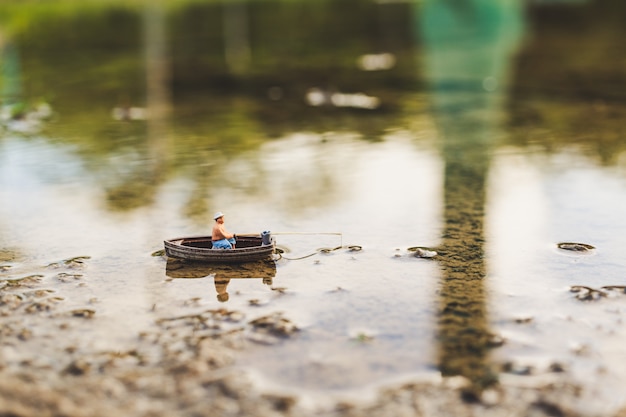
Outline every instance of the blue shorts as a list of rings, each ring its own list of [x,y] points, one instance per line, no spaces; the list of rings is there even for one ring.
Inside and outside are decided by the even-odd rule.
[[[233,245],[237,244],[236,243],[236,241],[233,237],[229,239],[223,239],[216,241],[212,241],[212,248],[215,249],[232,249]]]

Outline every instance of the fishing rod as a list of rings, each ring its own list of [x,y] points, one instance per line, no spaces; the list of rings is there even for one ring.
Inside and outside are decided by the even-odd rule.
[[[341,232],[268,232],[272,235],[336,235],[340,236],[341,244],[340,246],[343,246],[343,236]],[[258,232],[251,233],[234,233],[238,236],[257,236],[261,234]]]

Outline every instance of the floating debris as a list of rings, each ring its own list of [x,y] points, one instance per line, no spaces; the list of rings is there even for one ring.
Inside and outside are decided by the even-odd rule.
[[[527,376],[550,373],[562,373],[567,371],[567,365],[557,361],[553,361],[545,362],[541,361],[533,363],[522,363],[522,361],[513,359],[513,360],[507,361],[501,364],[501,371],[507,373],[520,376]]]
[[[78,280],[82,279],[83,275],[81,274],[72,274],[66,273],[62,272],[64,273],[60,273],[56,276],[59,281],[64,282],[69,282],[73,280]]]
[[[152,253],[151,256],[156,257],[166,256],[165,255],[165,250],[163,249],[159,250],[158,250]]]
[[[85,375],[90,371],[91,367],[90,363],[83,359],[78,359],[73,361],[64,369],[64,373],[71,375],[78,376]]]
[[[576,355],[579,356],[587,356],[591,354],[591,348],[588,344],[576,342],[573,342],[569,347],[570,351]]]
[[[46,299],[39,301],[34,302],[29,305],[25,308],[25,312],[33,314],[38,312],[51,311],[54,301],[60,301],[56,299],[50,298],[51,299]]]
[[[432,258],[438,255],[436,251],[432,251],[425,249],[418,248],[416,251],[415,255],[416,257],[425,258]]]
[[[54,290],[46,289],[37,289],[39,290],[34,290],[27,292],[24,293],[24,296],[29,297],[41,298],[49,295],[50,294],[55,292]]]
[[[5,294],[0,294],[0,306],[6,306],[10,309],[15,309],[21,304],[25,297],[23,295],[14,293],[9,293]]]
[[[183,302],[183,305],[188,306],[198,306],[202,300],[202,298],[200,297],[194,297],[190,299]]]
[[[66,259],[56,262],[54,262],[46,266],[49,267],[56,268],[64,266],[72,268],[74,267],[78,267],[83,266],[85,260],[92,258],[89,256],[78,256],[76,257]]]
[[[552,362],[549,366],[549,371],[552,372],[558,373],[565,372],[567,371],[567,367],[566,365],[559,362]]]
[[[35,284],[39,283],[44,276],[39,274],[35,274],[27,276],[24,277],[11,279],[7,279],[0,281],[6,285],[3,286],[12,287],[18,287],[23,286],[30,287]]]
[[[318,252],[323,253],[329,253],[342,248],[342,246],[336,246],[338,247],[330,248],[322,248],[318,249]]]
[[[85,309],[77,309],[73,310],[70,312],[72,316],[86,318],[91,318],[95,315],[96,311],[92,309],[88,309],[84,308]]]
[[[30,329],[24,328],[22,329],[21,329],[17,335],[18,339],[24,341],[25,341],[32,338],[33,334],[33,333]]]
[[[374,336],[365,332],[361,331],[362,332],[358,332],[355,336],[351,337],[351,339],[357,342],[364,343],[373,341],[375,338]]]
[[[515,323],[520,324],[524,324],[531,323],[534,319],[534,317],[530,316],[519,316],[521,317],[516,317],[514,320]]]
[[[161,318],[157,320],[157,324],[161,325],[165,323],[170,323],[178,321],[189,323],[200,323],[210,328],[210,322],[219,321],[239,322],[245,317],[243,313],[235,310],[217,309],[215,310],[207,310],[201,313],[167,318]]]
[[[508,373],[516,375],[525,376],[532,375],[534,372],[534,366],[526,364],[521,364],[513,361],[509,361],[502,364],[502,372]]]
[[[592,252],[595,248],[595,247],[591,245],[583,243],[567,242],[561,242],[563,243],[558,243],[557,246],[560,249],[570,251],[582,253]]]
[[[583,301],[588,301],[597,300],[604,297],[608,297],[608,293],[600,289],[596,289],[586,286],[579,285],[575,285],[570,287],[570,291],[576,293],[576,298]]]
[[[407,249],[407,250],[411,252],[414,252],[414,256],[420,258],[433,258],[439,254],[435,251],[429,248],[425,247],[411,247]]]
[[[575,285],[570,287],[571,292],[577,293],[576,298],[580,300],[586,301],[597,300],[601,298],[606,298],[612,296],[616,297],[620,295],[626,294],[626,285],[607,285],[603,286],[598,289],[587,286],[581,285]]]
[[[288,337],[299,331],[299,328],[292,322],[288,319],[283,317],[282,313],[276,313],[258,318],[249,322],[255,332],[259,332],[265,334],[277,337]]]
[[[311,257],[320,253],[323,254],[329,254],[340,249],[346,249],[350,252],[357,252],[362,250],[362,247],[359,245],[350,245],[346,246],[340,245],[341,246],[318,248],[312,253],[296,258],[292,258],[284,257],[283,253],[289,252],[289,250],[281,248],[276,248],[274,253],[277,255],[274,260],[275,261],[282,259],[291,260],[300,260]],[[320,261],[315,261],[314,264],[320,264]]]
[[[626,294],[626,286],[622,285],[609,285],[605,286],[602,286],[601,289],[604,290],[611,291],[615,291],[620,292]]]
[[[243,312],[234,310],[225,310],[226,312],[221,316],[225,318],[225,320],[226,320],[230,322],[237,323],[241,321],[245,318],[245,314]]]
[[[502,346],[506,343],[506,339],[500,335],[492,334],[491,333],[487,342],[487,346],[490,348],[497,348]]]

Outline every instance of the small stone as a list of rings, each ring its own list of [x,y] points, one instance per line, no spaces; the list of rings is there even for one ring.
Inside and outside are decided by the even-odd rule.
[[[415,257],[422,258],[432,258],[438,255],[437,251],[433,251],[423,248],[417,248],[415,252]]]
[[[557,243],[557,248],[564,250],[583,253],[584,252],[589,252],[595,249],[595,247],[591,245],[582,243],[568,242]]]

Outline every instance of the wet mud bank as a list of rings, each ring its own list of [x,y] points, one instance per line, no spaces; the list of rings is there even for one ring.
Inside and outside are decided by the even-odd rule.
[[[0,320],[2,336],[0,348],[0,415],[9,417],[46,416],[238,416],[346,416],[396,415],[573,416],[610,414],[589,414],[581,404],[581,387],[568,383],[566,374],[532,377],[509,375],[505,380],[485,379],[484,350],[475,348],[477,340],[489,345],[489,333],[480,325],[483,315],[449,295],[444,300],[440,317],[440,337],[444,342],[441,357],[442,378],[436,381],[400,383],[384,388],[367,400],[341,399],[304,401],[296,395],[266,388],[236,366],[238,354],[259,344],[270,345],[289,343],[303,331],[287,317],[277,312],[256,316],[252,313],[224,308],[205,309],[192,300],[176,315],[154,313],[155,320],[143,330],[112,348],[103,348],[85,335],[90,327],[102,325],[97,301],[88,298],[83,309],[69,304],[63,287],[67,285],[85,287],[84,266],[90,258],[81,256],[54,262],[25,275],[19,265],[14,264],[15,257],[3,252],[0,292]],[[455,270],[454,261],[445,261],[446,267]],[[453,248],[443,245],[442,249],[450,256]],[[442,293],[453,292],[444,282]],[[463,272],[476,272],[478,279],[482,276],[479,269]],[[484,337],[476,340],[476,331]]]

